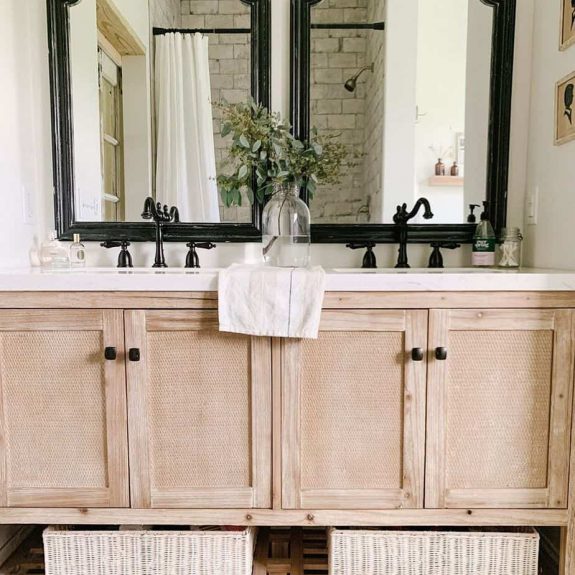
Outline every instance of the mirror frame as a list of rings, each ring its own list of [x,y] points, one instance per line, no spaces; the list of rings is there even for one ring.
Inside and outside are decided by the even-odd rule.
[[[49,61],[51,93],[53,170],[55,223],[59,240],[71,240],[74,233],[79,233],[83,240],[92,241],[120,240],[137,241],[155,241],[155,228],[153,222],[82,222],[75,219],[73,132],[68,10],[82,0],[47,0]],[[251,78],[252,98],[269,108],[271,100],[271,0],[237,0],[251,7]],[[175,242],[204,241],[223,242],[261,242],[261,207],[254,203],[251,224],[231,223],[183,223],[166,225],[164,229],[164,240]]]
[[[493,9],[494,23],[492,37],[489,136],[487,166],[487,190],[486,199],[489,203],[489,216],[497,234],[505,227],[507,215],[507,198],[513,77],[516,10],[516,0],[477,0]],[[311,21],[311,9],[323,0],[291,0],[291,120],[295,136],[300,139],[308,140],[310,129]],[[393,224],[312,224],[312,242],[317,243],[341,243],[354,242],[397,243],[397,227]],[[461,244],[472,242],[476,224],[414,224],[409,226],[409,243],[456,242]],[[308,191],[302,190],[302,198],[309,204]]]

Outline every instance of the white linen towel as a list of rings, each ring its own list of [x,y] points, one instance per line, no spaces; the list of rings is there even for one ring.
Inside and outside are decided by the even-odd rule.
[[[235,264],[219,273],[219,325],[221,331],[260,336],[317,339],[325,286],[325,273],[322,267],[304,268],[280,268],[258,265],[241,265]]]

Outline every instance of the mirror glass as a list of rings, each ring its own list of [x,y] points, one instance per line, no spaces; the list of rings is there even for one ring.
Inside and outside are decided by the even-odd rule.
[[[250,6],[239,0],[83,0],[69,9],[70,35],[70,57],[75,181],[74,200],[76,221],[85,222],[140,222],[145,198],[152,195],[160,203],[179,207],[181,221],[192,223],[252,223],[252,208],[247,201],[240,207],[224,207],[218,191],[217,180],[230,143],[220,135],[218,102],[247,101],[251,95],[251,57]]]
[[[398,205],[407,203],[409,208],[422,196],[430,200],[434,218],[430,221],[422,220],[422,213],[413,223],[457,224],[466,222],[470,204],[481,204],[486,198],[491,68],[491,53],[494,11],[480,0],[323,0],[311,8],[311,17],[310,123],[321,132],[336,134],[347,145],[349,165],[339,185],[319,187],[310,205],[314,224],[391,224]]]

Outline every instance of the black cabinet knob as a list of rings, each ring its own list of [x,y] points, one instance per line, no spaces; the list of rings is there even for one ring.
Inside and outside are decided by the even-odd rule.
[[[444,347],[437,347],[435,350],[435,358],[438,360],[443,361],[447,359],[447,349]]]
[[[424,353],[422,349],[423,348],[413,348],[411,354],[412,360],[416,362],[420,362],[423,361],[424,357]]]
[[[128,353],[128,357],[130,361],[135,362],[139,362],[141,357],[140,350],[141,349],[135,348],[131,348]]]
[[[106,347],[104,353],[105,359],[108,360],[116,360],[117,358],[117,351],[115,347]]]

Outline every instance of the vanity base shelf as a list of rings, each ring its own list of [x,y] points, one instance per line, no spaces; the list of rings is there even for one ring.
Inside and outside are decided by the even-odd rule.
[[[328,574],[328,555],[326,530],[321,528],[314,528],[272,529],[264,528],[259,531],[255,555],[253,575],[287,575]]]
[[[221,525],[287,527],[327,527],[335,525],[356,526],[404,527],[431,526],[530,526],[541,527],[545,526],[566,527],[570,521],[568,511],[564,509],[549,510],[513,509],[453,509],[445,510],[429,509],[407,510],[307,510],[203,509],[199,510],[179,509],[124,509],[82,508],[0,508],[0,524],[18,524],[22,525],[45,524],[84,525],[199,525]]]

